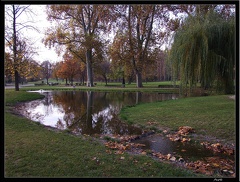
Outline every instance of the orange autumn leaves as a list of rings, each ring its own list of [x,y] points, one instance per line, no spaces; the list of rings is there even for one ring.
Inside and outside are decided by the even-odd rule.
[[[216,156],[210,157],[205,157],[204,159],[193,161],[185,161],[182,157],[178,157],[171,154],[163,155],[162,153],[141,149],[146,145],[137,143],[131,143],[131,141],[139,137],[136,136],[127,136],[129,135],[123,136],[117,135],[112,138],[113,140],[106,142],[105,145],[108,148],[105,153],[113,154],[111,153],[118,154],[122,154],[125,152],[133,152],[136,154],[149,155],[162,161],[168,161],[172,162],[176,164],[181,164],[182,167],[192,170],[195,172],[212,176],[218,174],[223,175],[221,176],[235,177],[235,172],[234,166],[235,164],[233,160]],[[190,141],[190,138],[187,138],[187,134],[195,132],[193,128],[188,126],[183,126],[174,134],[170,135],[166,135],[171,141],[176,142],[186,142]],[[223,147],[220,143],[212,144],[205,142],[201,142],[206,148],[211,150],[214,152],[219,152],[224,153],[230,155],[234,155],[234,149],[230,149],[227,147]],[[121,157],[121,160],[124,160],[124,157]],[[167,132],[162,132],[165,133]]]
[[[80,73],[81,73],[83,67],[84,70],[84,66],[81,65],[81,62],[69,55],[66,55],[65,58],[65,60],[61,62],[60,63],[56,72],[56,75],[60,78],[67,79],[71,81]]]

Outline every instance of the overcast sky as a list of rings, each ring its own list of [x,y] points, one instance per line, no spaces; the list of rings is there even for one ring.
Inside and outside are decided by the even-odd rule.
[[[49,49],[43,45],[42,40],[44,37],[44,33],[47,28],[47,27],[51,26],[51,23],[45,18],[47,18],[46,11],[46,6],[44,5],[31,5],[29,8],[33,10],[33,12],[37,15],[34,15],[30,17],[23,13],[20,16],[17,20],[18,22],[22,21],[23,22],[30,21],[34,21],[34,23],[29,23],[40,31],[41,32],[38,32],[32,29],[26,29],[26,28],[21,30],[21,33],[29,39],[30,39],[33,44],[34,42],[34,46],[39,55],[32,56],[34,60],[40,63],[47,60],[54,62],[60,61],[62,57],[58,57],[54,49],[55,48]]]

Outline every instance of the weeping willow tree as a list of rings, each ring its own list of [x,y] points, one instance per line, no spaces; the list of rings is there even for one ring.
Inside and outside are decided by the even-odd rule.
[[[189,16],[185,21],[179,30],[175,33],[173,45],[169,53],[169,60],[171,61],[173,68],[173,78],[179,77],[181,81],[181,89],[190,88],[190,93],[199,81],[201,84],[201,88],[207,89],[214,88],[219,92],[223,92],[226,94],[234,93],[234,89],[235,49],[235,17],[229,17],[227,18],[220,15],[212,10],[211,10],[204,14],[198,13],[194,16]]]

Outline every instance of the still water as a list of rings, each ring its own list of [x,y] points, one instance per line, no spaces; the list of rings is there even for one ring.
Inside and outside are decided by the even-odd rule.
[[[34,121],[39,122],[42,124],[64,130],[68,129],[77,134],[85,134],[89,135],[96,134],[121,134],[119,135],[127,134],[131,135],[134,134],[138,135],[142,133],[141,128],[134,127],[122,122],[118,118],[118,114],[123,106],[139,104],[141,102],[147,102],[160,101],[172,99],[176,99],[179,95],[175,94],[144,93],[138,92],[108,92],[76,91],[53,91],[51,92],[41,92],[39,93],[45,95],[45,98],[41,100],[37,100],[22,104],[17,109],[21,114]]]

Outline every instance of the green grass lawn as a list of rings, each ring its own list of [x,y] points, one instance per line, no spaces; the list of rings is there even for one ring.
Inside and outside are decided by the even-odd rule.
[[[179,93],[179,89],[177,88],[160,88],[157,86],[161,85],[166,86],[170,85],[170,87],[173,83],[170,81],[167,81],[163,82],[144,82],[142,88],[137,88],[135,83],[130,84],[126,84],[124,88],[122,88],[122,84],[118,82],[114,82],[108,83],[107,87],[104,82],[95,82],[98,84],[93,87],[81,86],[74,86],[76,87],[70,86],[66,86],[64,82],[60,82],[59,81],[60,85],[48,86],[50,85],[30,86],[20,88],[20,90],[25,90],[23,91],[32,90],[38,90],[42,89],[47,90],[83,90],[102,91],[118,91],[135,92],[137,91],[142,92],[150,92],[169,93]],[[29,82],[29,84],[40,83],[42,82],[40,81],[36,82]],[[52,81],[52,82],[56,83],[56,79],[55,81]],[[50,83],[51,81],[51,80],[49,81]]]
[[[97,178],[108,177],[161,177],[165,178],[170,177],[203,177],[204,175],[195,174],[191,171],[179,168],[171,164],[155,160],[145,155],[135,155],[126,153],[122,154],[114,154],[114,151],[110,154],[106,152],[107,148],[98,140],[87,136],[75,136],[71,135],[66,132],[55,131],[49,130],[45,127],[20,116],[16,115],[11,112],[11,106],[19,102],[43,97],[37,93],[30,93],[22,90],[18,92],[6,89],[5,92],[5,106],[4,125],[4,176],[7,177],[81,177]]]
[[[196,97],[183,98],[175,100],[171,100],[160,102],[139,104],[134,107],[126,107],[122,109],[120,115],[122,119],[131,123],[140,125],[147,126],[147,121],[156,122],[155,127],[167,127],[173,130],[177,130],[181,126],[190,126],[195,129],[197,134],[201,134],[210,136],[214,137],[228,141],[235,141],[235,134],[236,136],[235,127],[235,101],[231,99],[226,95],[217,95],[219,96]]]

